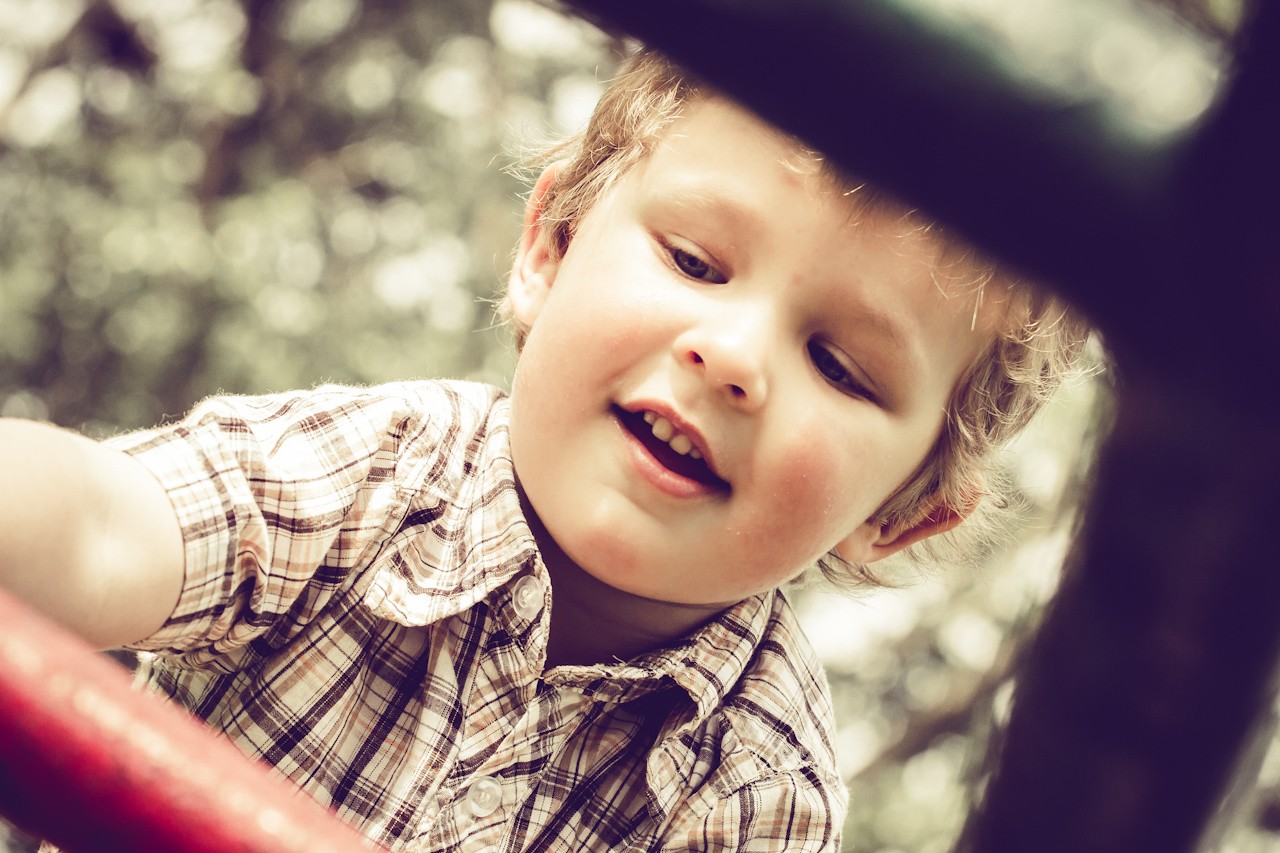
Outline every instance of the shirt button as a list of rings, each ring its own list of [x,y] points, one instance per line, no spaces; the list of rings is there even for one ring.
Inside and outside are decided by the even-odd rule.
[[[484,818],[496,811],[502,801],[502,786],[498,781],[490,777],[481,777],[473,782],[466,795],[466,804],[468,809],[475,818]]]
[[[544,602],[544,583],[536,577],[531,575],[525,575],[516,581],[512,594],[512,607],[521,618],[532,619],[542,610]]]

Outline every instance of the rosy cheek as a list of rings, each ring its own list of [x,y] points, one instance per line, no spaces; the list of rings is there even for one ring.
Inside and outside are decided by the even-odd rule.
[[[749,532],[758,554],[773,554],[773,570],[801,567],[820,556],[847,534],[851,516],[850,502],[854,497],[849,487],[846,467],[832,464],[831,449],[820,443],[796,443],[782,453],[769,481],[771,512]]]

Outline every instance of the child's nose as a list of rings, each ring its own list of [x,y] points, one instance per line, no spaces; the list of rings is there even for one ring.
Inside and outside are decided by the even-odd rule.
[[[676,357],[685,365],[697,372],[714,392],[722,394],[736,408],[746,411],[758,409],[765,401],[769,389],[763,362],[764,339],[759,331],[745,325],[734,328],[704,328],[691,330],[676,341]]]

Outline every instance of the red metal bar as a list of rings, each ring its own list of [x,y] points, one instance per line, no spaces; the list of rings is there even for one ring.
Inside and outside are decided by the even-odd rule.
[[[168,853],[355,853],[367,853],[374,846],[326,810],[176,707],[131,689],[129,674],[76,638],[0,591],[0,812],[16,825],[73,853],[164,851]]]

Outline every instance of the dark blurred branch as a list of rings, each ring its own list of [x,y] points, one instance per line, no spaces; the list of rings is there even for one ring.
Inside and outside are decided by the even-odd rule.
[[[1269,3],[1246,34],[1240,64],[1228,95],[1190,147],[1176,195],[1179,224],[1168,237],[1187,240],[1186,267],[1170,284],[1170,299],[1145,302],[1136,287],[1130,298],[1153,309],[1148,323],[1177,342],[1199,366],[1185,372],[1179,363],[1143,365],[1130,328],[1116,330],[1128,373],[1116,430],[1104,458],[1084,542],[1021,678],[1001,764],[967,842],[973,851],[1191,851],[1199,842],[1271,698],[1280,632],[1273,605],[1280,596],[1280,575],[1275,571],[1274,522],[1279,515],[1280,431],[1267,391],[1280,379],[1272,348],[1280,322],[1274,291],[1280,272],[1272,241],[1280,222],[1273,200],[1280,189],[1280,134],[1272,117],[1280,73],[1280,7]],[[1199,308],[1200,323],[1162,324],[1172,313]],[[1059,826],[1050,839],[1036,827]]]

